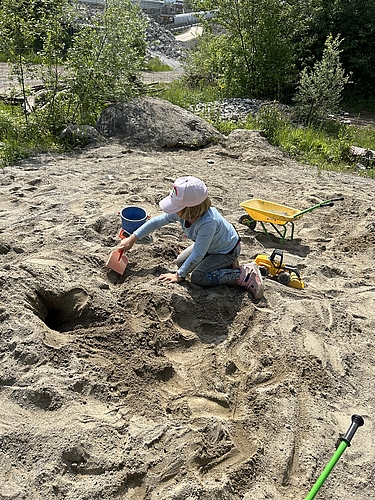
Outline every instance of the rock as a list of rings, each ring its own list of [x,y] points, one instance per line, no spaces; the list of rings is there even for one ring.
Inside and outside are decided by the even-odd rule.
[[[222,140],[224,136],[206,121],[190,112],[159,98],[144,97],[146,98],[136,98],[127,103],[119,103],[108,106],[100,116],[96,127],[100,134],[106,137],[115,137],[130,144],[141,146],[145,145],[156,148],[171,148],[179,146],[191,148],[201,147]]]
[[[78,126],[74,125],[68,125],[61,133],[59,137],[61,139],[65,142],[70,145],[76,146],[77,145],[84,146],[93,143],[106,141],[98,132],[94,127],[87,125],[82,125]]]

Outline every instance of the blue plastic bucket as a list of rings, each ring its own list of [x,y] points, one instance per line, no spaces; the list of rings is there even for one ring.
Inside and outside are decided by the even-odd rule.
[[[142,225],[146,222],[148,217],[147,212],[143,208],[135,206],[128,206],[123,208],[121,212],[122,228],[126,233],[131,234]]]

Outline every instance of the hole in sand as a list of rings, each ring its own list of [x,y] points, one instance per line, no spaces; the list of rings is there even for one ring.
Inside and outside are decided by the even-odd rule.
[[[49,387],[44,387],[36,389],[28,389],[18,388],[12,393],[11,397],[17,404],[23,408],[34,409],[41,409],[47,411],[55,411],[62,407],[63,401],[62,396],[55,390]]]
[[[50,329],[58,331],[63,327],[65,322],[61,319],[61,311],[55,308],[50,308],[52,309],[48,310],[47,315],[44,321],[45,323]]]
[[[41,291],[36,291],[34,294],[27,297],[28,303],[33,311],[46,325],[49,329],[61,332],[67,332],[75,329],[77,326],[86,327],[90,325],[93,319],[93,314],[88,306],[89,298],[88,294],[83,288],[75,288],[59,295],[45,290]]]

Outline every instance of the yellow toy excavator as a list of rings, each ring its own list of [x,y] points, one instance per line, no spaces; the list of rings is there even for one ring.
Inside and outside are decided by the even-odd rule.
[[[301,278],[298,268],[294,266],[283,264],[283,251],[275,249],[269,258],[264,254],[260,254],[254,259],[258,266],[263,277],[269,277],[277,281],[282,284],[299,289],[304,289],[304,283]]]

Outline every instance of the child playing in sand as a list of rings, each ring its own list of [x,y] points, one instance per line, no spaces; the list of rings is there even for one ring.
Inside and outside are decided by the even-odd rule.
[[[168,196],[161,200],[159,204],[164,213],[149,220],[121,242],[118,248],[128,251],[138,239],[143,238],[162,226],[175,222],[179,222],[185,235],[194,242],[178,256],[176,263],[178,267],[177,273],[166,273],[159,276],[159,281],[176,283],[182,281],[189,273],[191,282],[200,286],[216,286],[222,284],[238,284],[251,292],[257,300],[263,296],[263,280],[256,262],[238,266],[238,258],[240,251],[240,239],[233,225],[228,222],[211,204],[206,185],[202,180],[192,176],[180,177],[174,182],[172,190]]]

